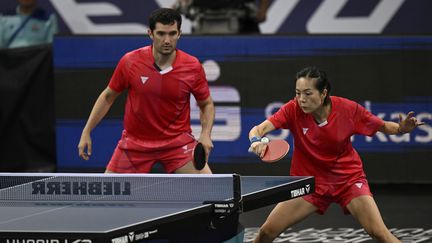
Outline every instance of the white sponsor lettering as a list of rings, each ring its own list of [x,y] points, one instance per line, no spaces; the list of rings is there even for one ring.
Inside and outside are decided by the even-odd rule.
[[[104,2],[77,2],[74,0],[51,0],[52,5],[54,6],[58,13],[63,19],[73,34],[108,34],[112,33],[121,34],[146,34],[148,27],[140,23],[114,23],[96,24],[91,21],[90,17],[101,16],[119,16],[123,15],[122,10],[112,3]]]
[[[349,0],[324,0],[313,13],[306,24],[306,28],[308,32],[313,34],[322,33],[373,33],[377,34],[381,33],[395,15],[406,0],[383,0],[378,2],[369,15],[361,17],[357,16],[339,17],[337,16]],[[119,6],[121,3],[97,1],[92,2],[88,1],[83,2],[74,0],[49,0],[56,10],[58,15],[62,18],[73,34],[146,34],[148,27],[138,21],[134,22],[116,23],[94,23],[90,18],[100,16],[115,16],[120,17],[125,15]],[[260,29],[262,33],[270,34],[277,33],[280,28],[290,16],[300,2],[300,0],[273,0],[268,10],[266,21],[260,24]],[[192,22],[183,16],[182,33],[191,33],[192,26]],[[155,2],[161,7],[172,7],[175,0],[156,0]]]
[[[228,204],[214,204],[215,207],[220,208],[230,208],[230,205]]]
[[[297,197],[305,195],[306,193],[304,188],[298,188],[300,189],[291,190],[291,197]]]
[[[135,240],[135,236],[134,238],[135,234],[134,232],[130,232],[128,235],[129,242],[134,242]]]
[[[233,141],[237,140],[240,136],[241,132],[241,110],[240,105],[231,105],[234,103],[240,103],[240,96],[238,91],[233,87],[226,86],[222,87],[218,86],[216,87],[210,87],[210,91],[213,99],[216,104],[215,107],[215,123],[212,130],[212,139],[215,141]],[[200,115],[200,111],[195,99],[191,96],[191,119],[199,120]],[[199,137],[199,133],[201,130],[201,125],[191,125],[195,137]],[[231,103],[225,106],[223,103]]]
[[[120,236],[122,237],[118,237],[111,240],[112,243],[128,243],[128,236]]]
[[[426,123],[426,121],[431,121],[432,119],[432,113],[422,112],[421,112],[417,114],[416,117],[419,122],[425,122],[425,125],[419,126],[417,129],[421,131],[426,135],[422,136],[422,135],[415,136],[414,141],[418,143],[428,143],[432,141],[432,126],[426,124],[430,124],[431,123]]]
[[[268,10],[267,16],[267,20],[259,25],[260,31],[267,34],[276,33],[287,18],[291,13],[297,4],[301,0],[275,0],[271,5]]]
[[[350,0],[325,0],[318,8],[309,20],[307,24],[307,32],[316,34],[321,33],[371,33],[378,34],[382,32],[382,31],[397,12],[405,0],[383,0],[378,2],[376,6],[368,16],[360,17],[356,16],[348,17],[338,17],[339,13],[347,3]]]
[[[212,139],[215,141],[235,141],[241,136],[241,109],[239,104],[240,102],[240,95],[237,89],[231,86],[211,86],[210,91],[212,98],[215,103],[215,123],[212,130]],[[219,77],[220,69],[218,63],[212,60],[203,62],[208,64],[203,66],[208,77],[217,78]],[[199,121],[200,117],[200,110],[194,97],[191,95],[191,120]],[[199,137],[201,129],[201,124],[191,125],[194,137]],[[212,79],[208,81],[217,81]]]
[[[115,238],[110,241],[113,243],[130,243],[149,238],[151,234],[154,234],[158,232],[158,230],[156,229],[154,230],[141,233],[137,233],[133,232],[128,233],[128,235],[123,236]]]
[[[414,141],[418,143],[422,143],[424,144],[432,142],[432,127],[426,122],[432,120],[432,113],[424,112],[419,112],[416,116],[418,122],[425,122],[425,124],[416,128],[426,135],[416,134],[414,137]],[[374,137],[365,137],[366,142],[372,142],[374,138],[377,138],[379,142],[388,143],[386,142],[401,143],[407,143],[411,142],[413,135],[409,133],[398,135],[386,135],[382,133],[377,132]],[[395,122],[399,122],[399,115],[400,113],[404,119],[406,116],[405,112],[399,111],[395,111],[389,114],[384,113],[380,113],[374,114],[378,117],[384,120],[392,120]],[[373,113],[372,108],[372,101],[365,101],[364,107],[369,111]],[[354,138],[351,139],[354,141]],[[389,116],[389,118],[386,117]]]

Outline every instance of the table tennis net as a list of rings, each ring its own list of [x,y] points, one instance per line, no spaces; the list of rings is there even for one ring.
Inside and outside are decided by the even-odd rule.
[[[38,173],[34,174],[22,173],[0,173],[0,201],[119,201],[212,201],[231,200],[236,195],[240,194],[240,180],[238,175],[184,175],[150,174],[139,175],[133,174],[82,174]]]

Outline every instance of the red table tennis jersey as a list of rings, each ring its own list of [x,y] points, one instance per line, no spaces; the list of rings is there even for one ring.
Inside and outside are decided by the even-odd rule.
[[[144,140],[164,140],[173,138],[183,133],[191,133],[190,120],[190,94],[193,94],[197,101],[207,99],[210,94],[208,85],[203,68],[199,61],[194,57],[180,50],[176,49],[176,57],[172,67],[161,71],[154,65],[154,58],[152,52],[152,46],[147,46],[127,53],[120,60],[109,83],[109,87],[116,92],[120,92],[127,89],[128,93],[125,109],[124,122],[124,128],[129,134]]]
[[[371,113],[363,107],[355,102],[341,97],[331,96],[331,101],[332,107],[331,112],[326,122],[319,124],[315,121],[312,115],[304,113],[298,104],[296,99],[291,100],[285,104],[274,114],[268,120],[277,128],[282,128],[289,129],[293,136],[294,140],[294,152],[291,165],[290,174],[294,176],[302,176],[306,175],[315,176],[316,184],[316,193],[325,194],[327,190],[325,186],[321,187],[318,185],[327,185],[349,183],[365,175],[360,157],[352,145],[351,140],[351,136],[355,134],[360,134],[370,136],[374,135],[380,127],[384,125],[384,121]]]

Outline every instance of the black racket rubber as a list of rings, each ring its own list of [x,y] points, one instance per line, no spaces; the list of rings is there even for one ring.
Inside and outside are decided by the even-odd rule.
[[[205,167],[206,161],[206,156],[204,148],[202,144],[200,143],[199,143],[195,146],[194,153],[194,165],[197,170],[201,170]]]

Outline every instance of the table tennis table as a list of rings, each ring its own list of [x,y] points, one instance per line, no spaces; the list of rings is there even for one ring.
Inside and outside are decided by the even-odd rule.
[[[49,243],[84,243],[105,242],[118,243],[141,242],[241,242],[242,228],[239,222],[239,214],[314,192],[314,177],[264,176],[242,176],[235,174],[194,175],[178,174],[96,174],[74,173],[0,173],[0,242],[16,243],[20,242]]]

